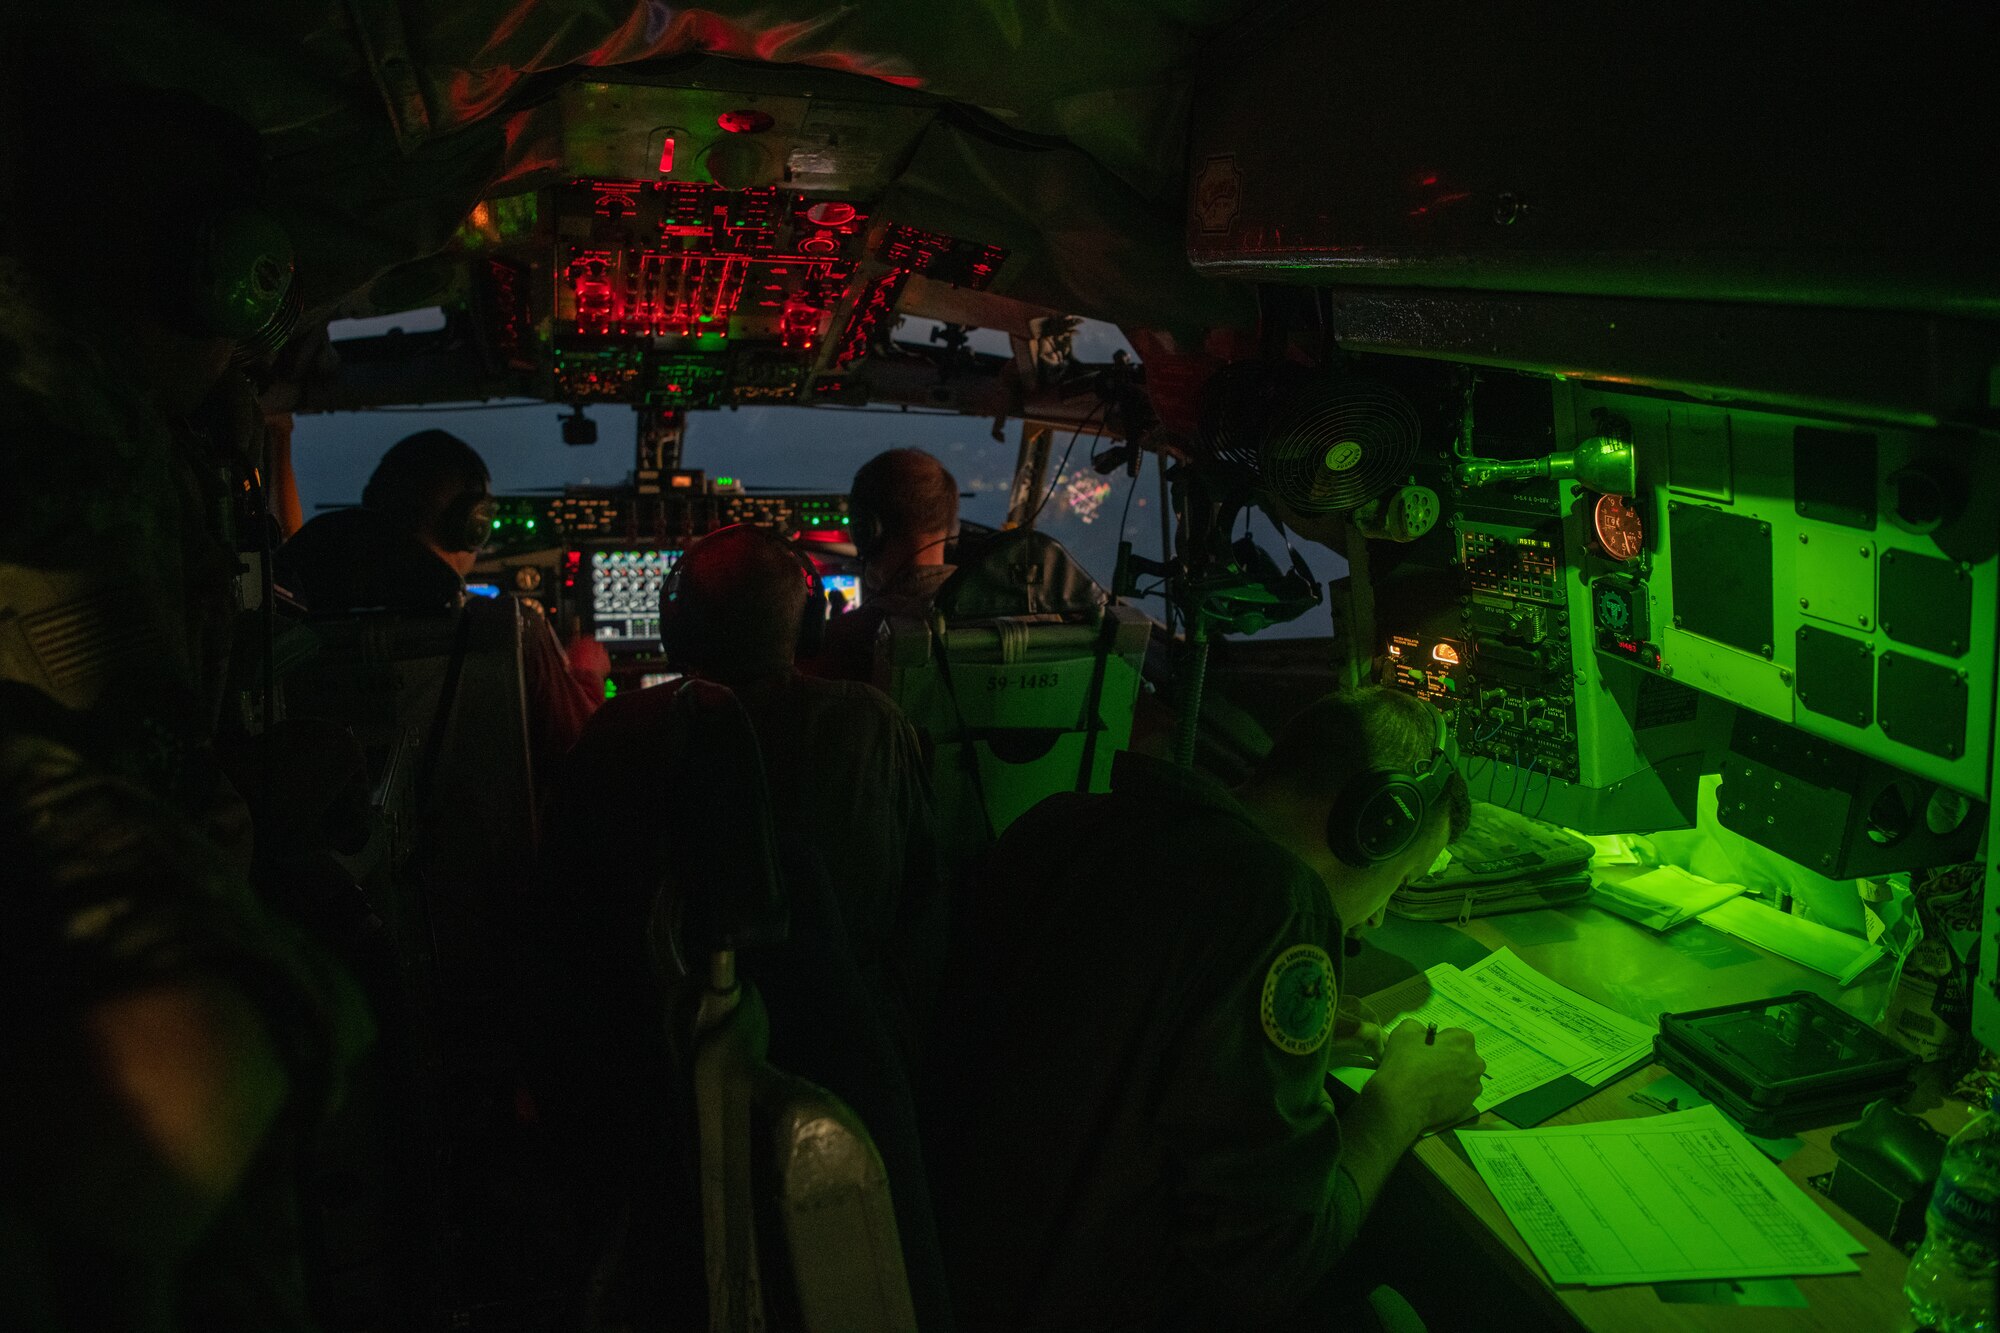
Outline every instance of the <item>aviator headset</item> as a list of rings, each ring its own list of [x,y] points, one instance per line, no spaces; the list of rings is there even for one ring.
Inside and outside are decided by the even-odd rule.
[[[179,307],[200,330],[237,341],[240,351],[255,355],[275,349],[289,333],[299,314],[293,288],[294,262],[292,246],[281,226],[259,207],[219,208],[196,219],[185,249],[187,259],[180,278]]]
[[[1429,814],[1438,808],[1455,767],[1447,751],[1448,736],[1443,714],[1434,710],[1435,732],[1430,754],[1410,771],[1374,770],[1360,775],[1343,787],[1327,816],[1326,831],[1328,847],[1342,862],[1358,868],[1379,865],[1395,859],[1413,845]]]
[[[287,338],[299,315],[294,247],[284,227],[263,205],[265,182],[258,134],[249,124],[190,95],[149,89],[130,89],[123,94],[132,114],[155,121],[173,153],[172,173],[153,190],[156,222],[148,249],[167,280],[163,293],[169,314],[193,331],[236,341],[238,363],[274,350]]]
[[[693,543],[674,565],[662,583],[660,598],[660,639],[670,664],[686,661],[700,622],[706,619],[706,608],[691,607],[682,592],[683,574],[697,551],[706,543],[725,533],[747,530],[775,548],[780,549],[796,564],[807,586],[807,596],[801,612],[794,657],[803,658],[816,654],[822,644],[828,612],[826,593],[816,565],[811,558],[771,529],[751,524],[738,524],[716,530]]]

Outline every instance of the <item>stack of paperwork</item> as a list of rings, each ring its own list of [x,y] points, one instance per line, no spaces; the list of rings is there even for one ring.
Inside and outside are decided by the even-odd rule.
[[[1594,1088],[1651,1057],[1654,1029],[1601,1006],[1540,974],[1505,948],[1464,970],[1444,963],[1368,999],[1388,1028],[1398,1013],[1417,1023],[1467,1029],[1474,1034],[1477,1052],[1486,1061],[1486,1079],[1475,1109],[1481,1112],[1566,1074]],[[1336,1070],[1336,1076],[1357,1088],[1366,1082],[1367,1070]]]
[[[1867,1250],[1763,1156],[1712,1105],[1674,1114],[1532,1130],[1459,1131],[1470,1159],[1554,1283],[1592,1286],[1849,1273],[1859,1269],[1851,1257]]]
[[[1741,885],[1716,883],[1673,866],[1660,866],[1635,874],[1605,874],[1594,880],[1592,900],[1596,905],[1656,931],[1664,931],[1717,907],[1744,892]]]

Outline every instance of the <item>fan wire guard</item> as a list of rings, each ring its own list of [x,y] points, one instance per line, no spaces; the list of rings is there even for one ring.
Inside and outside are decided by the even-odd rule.
[[[1300,513],[1326,513],[1352,509],[1388,491],[1408,476],[1418,449],[1420,424],[1414,409],[1401,394],[1371,381],[1347,378],[1309,388],[1279,413],[1259,452],[1258,469],[1266,486],[1284,503]]]

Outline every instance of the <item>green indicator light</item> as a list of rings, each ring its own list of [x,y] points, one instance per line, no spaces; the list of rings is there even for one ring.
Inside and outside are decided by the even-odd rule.
[[[535,529],[537,525],[537,520],[530,518],[524,521],[526,529],[531,530]]]
[[[851,523],[851,519],[846,516],[842,516],[840,520],[842,525],[847,525]]]
[[[720,476],[715,479],[717,485],[726,486],[730,486],[735,484],[735,478],[728,476]]]
[[[617,685],[615,680],[607,678],[604,683],[604,696],[607,701],[616,697],[617,691]]]

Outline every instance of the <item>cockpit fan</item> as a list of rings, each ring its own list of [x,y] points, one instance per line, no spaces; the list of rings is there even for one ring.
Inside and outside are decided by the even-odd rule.
[[[1420,426],[1416,411],[1402,395],[1380,384],[1356,377],[1344,377],[1306,385],[1272,421],[1259,446],[1257,469],[1266,488],[1280,503],[1301,514],[1320,514],[1351,510],[1389,491],[1407,478],[1418,449]]]

